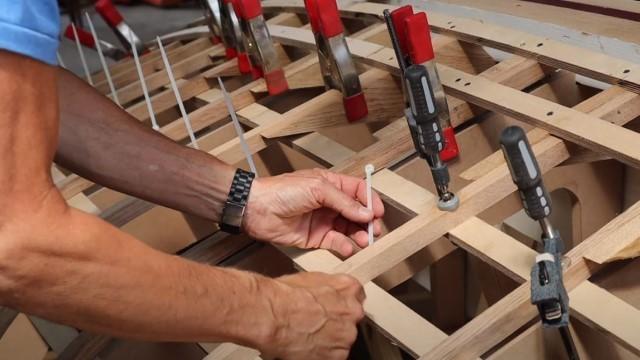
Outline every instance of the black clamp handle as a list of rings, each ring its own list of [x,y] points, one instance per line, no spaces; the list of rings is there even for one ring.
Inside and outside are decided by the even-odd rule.
[[[415,121],[418,134],[418,140],[421,150],[428,155],[437,155],[444,147],[444,140],[442,130],[438,119],[436,105],[434,95],[430,85],[428,72],[424,66],[415,64],[409,66],[405,72],[404,80],[406,83],[407,95],[411,112]]]
[[[523,129],[517,126],[512,126],[505,129],[502,133],[500,139],[500,143],[514,182],[518,188],[526,213],[533,219],[539,221],[549,216],[551,212],[551,203],[549,195],[544,186],[540,170],[536,159]]]

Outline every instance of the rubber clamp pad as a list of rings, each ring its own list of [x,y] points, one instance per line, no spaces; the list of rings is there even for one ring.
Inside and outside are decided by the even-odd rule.
[[[246,74],[251,73],[251,64],[247,53],[239,53],[237,57],[239,71],[243,74]]]
[[[122,16],[119,12],[114,5],[111,0],[98,0],[95,4],[95,8],[98,12],[111,27],[116,27],[124,20]]]
[[[448,161],[456,158],[459,154],[459,148],[455,136],[454,130],[451,126],[443,129],[443,136],[445,141],[445,145],[444,149],[440,153],[440,157],[442,161]]]
[[[225,51],[225,55],[226,59],[230,60],[231,59],[235,58],[237,55],[237,51],[233,48],[226,48]]]
[[[267,86],[268,91],[270,95],[277,95],[282,93],[288,90],[288,84],[286,78],[282,69],[278,69],[264,74],[264,76]]]
[[[259,78],[263,77],[263,72],[261,68],[257,66],[252,66],[251,69],[252,79],[255,80],[259,79]]]
[[[245,20],[250,20],[258,16],[262,15],[262,9],[261,5],[260,0],[239,0],[241,11],[241,17]]]
[[[437,204],[438,209],[442,211],[447,211],[451,212],[456,210],[459,206],[459,199],[455,194],[451,199],[447,201],[439,200]]]
[[[83,45],[91,48],[95,48],[95,41],[92,34],[81,28],[76,27],[79,42]],[[70,23],[65,30],[64,36],[69,39],[75,41],[75,39],[72,27]]]
[[[413,10],[411,5],[405,5],[395,10],[390,13],[398,41],[399,44],[403,53],[406,54],[408,53],[407,42],[407,31],[406,26],[404,21],[408,16],[413,15]]]
[[[363,118],[368,115],[368,110],[365,98],[364,93],[360,93],[349,97],[343,98],[343,102],[346,115],[349,122],[354,122],[359,120]]]
[[[434,58],[434,54],[426,13],[420,12],[407,17],[405,20],[407,35],[407,40],[408,48],[412,63],[419,64],[432,60]]]
[[[329,38],[339,35],[343,33],[343,27],[337,6],[336,0],[317,0],[318,11],[319,19],[319,25],[321,33],[326,37]]]

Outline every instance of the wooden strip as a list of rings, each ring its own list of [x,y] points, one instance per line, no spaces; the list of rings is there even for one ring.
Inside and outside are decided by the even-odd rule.
[[[640,95],[630,92],[618,87],[611,87],[591,97],[575,106],[574,109],[608,121],[617,125],[623,125],[634,119],[640,115]],[[504,158],[501,151],[496,152],[460,174],[461,177],[468,180],[475,180],[490,171],[504,162]],[[539,129],[532,129],[527,135],[531,144],[539,141],[549,135],[546,131]],[[577,156],[573,152],[572,157]]]
[[[640,92],[640,65],[631,62],[538,36],[533,35],[513,29],[474,20],[455,17],[433,11],[429,11],[428,17],[431,30],[443,34],[453,36],[464,41],[492,47],[505,51],[535,59],[544,64],[564,69],[596,79],[619,85],[635,92]],[[398,6],[365,2],[347,2],[340,5],[341,13],[345,16],[362,18],[368,15],[381,19],[384,8],[392,10]],[[264,10],[286,9],[300,12],[304,9],[302,1],[292,0],[268,0],[263,2]]]
[[[437,209],[435,204],[426,211],[396,229],[369,247],[361,251],[345,261],[336,271],[351,274],[364,283],[369,281],[388,270],[393,266],[432,242],[466,220],[494,204],[514,191],[515,188],[506,165],[495,170],[464,188],[457,194],[460,199],[461,205],[459,209],[454,212],[443,212]],[[555,141],[543,141],[532,146],[543,173],[564,160],[569,156],[566,146]]]
[[[423,355],[420,359],[453,359],[480,356],[522,326],[538,316],[536,308],[530,304],[529,295],[531,285],[527,282],[522,285],[471,321],[448,338],[430,353]],[[584,255],[604,242],[626,242],[637,237],[637,232],[630,232],[628,228],[640,226],[640,203],[637,203],[571,250],[567,255],[569,265],[564,273],[564,283],[567,291],[571,291],[586,280],[600,268],[592,263],[586,263]]]

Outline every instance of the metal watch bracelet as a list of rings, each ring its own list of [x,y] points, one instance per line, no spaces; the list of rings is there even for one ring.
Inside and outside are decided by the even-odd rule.
[[[241,169],[237,169],[234,176],[230,189],[227,200],[223,209],[219,226],[221,230],[231,234],[240,234],[242,222],[252,183],[255,177],[255,174]]]

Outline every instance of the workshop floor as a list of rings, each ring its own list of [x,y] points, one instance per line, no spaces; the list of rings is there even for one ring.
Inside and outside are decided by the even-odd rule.
[[[174,8],[160,8],[144,4],[138,4],[130,6],[118,6],[126,21],[141,39],[145,42],[154,40],[156,35],[163,35],[182,28],[191,21],[202,16],[202,11],[195,2],[190,2],[186,5]],[[63,37],[60,46],[60,54],[66,67],[78,75],[84,75],[75,43]],[[91,8],[87,8],[91,16],[99,39],[121,46],[113,32],[98,14]],[[85,48],[84,52],[90,71],[93,72],[101,69],[97,52]],[[61,21],[61,32],[62,34],[69,23],[69,15],[63,15]]]

